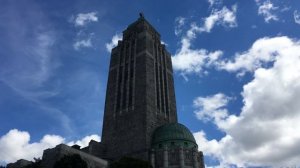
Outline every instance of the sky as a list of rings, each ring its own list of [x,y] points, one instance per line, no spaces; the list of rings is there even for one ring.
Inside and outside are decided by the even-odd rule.
[[[158,1],[134,0],[125,1],[93,0],[88,1],[80,0],[51,1],[31,0],[0,0],[0,7],[0,164],[4,165],[22,158],[32,160],[41,156],[44,149],[53,147],[60,143],[86,145],[92,139],[100,141],[101,139],[103,113],[110,55],[110,51],[122,37],[122,31],[139,17],[139,12],[143,12],[147,20],[156,28],[172,57],[178,118],[179,122],[187,126],[194,135],[200,150],[204,153],[206,167],[300,167],[300,5],[300,1],[292,0],[173,0]]]

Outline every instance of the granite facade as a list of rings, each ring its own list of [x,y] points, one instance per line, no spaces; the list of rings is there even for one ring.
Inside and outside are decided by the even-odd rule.
[[[117,46],[112,50],[107,87],[105,107],[102,137],[102,141],[107,148],[106,157],[113,160],[117,159],[123,156],[131,156],[146,160],[149,160],[149,153],[152,134],[155,128],[164,124],[173,122],[177,122],[176,106],[171,58],[165,47],[161,42],[159,33],[141,16],[137,21],[130,25],[123,33],[123,40],[119,41]]]
[[[183,147],[169,148],[166,147],[162,149],[153,149],[151,152],[151,165],[155,168],[204,168],[205,166],[203,160],[203,156],[202,152],[197,151],[197,149],[184,149]]]

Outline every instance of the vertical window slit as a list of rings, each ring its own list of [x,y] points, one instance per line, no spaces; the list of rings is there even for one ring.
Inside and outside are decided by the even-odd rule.
[[[126,103],[127,97],[127,91],[128,77],[128,63],[126,63],[125,66],[124,76],[123,87],[123,96],[122,109],[125,109],[126,107],[126,105],[127,101]]]

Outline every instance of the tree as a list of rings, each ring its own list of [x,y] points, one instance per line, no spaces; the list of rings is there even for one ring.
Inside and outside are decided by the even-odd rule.
[[[151,164],[147,161],[142,160],[128,157],[125,157],[121,158],[121,159],[110,164],[110,168],[152,168]]]
[[[87,168],[87,163],[79,156],[81,155],[75,154],[71,155],[66,155],[59,160],[54,164],[54,168]]]

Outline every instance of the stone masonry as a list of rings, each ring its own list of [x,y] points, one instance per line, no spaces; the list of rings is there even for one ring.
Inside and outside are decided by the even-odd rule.
[[[165,49],[165,45],[161,44],[160,35],[150,24],[142,14],[137,21],[127,27],[123,34],[123,40],[119,41],[117,46],[112,49],[107,87],[102,138],[102,142],[106,147],[105,153],[103,157],[109,159],[114,160],[124,156],[131,156],[145,160],[149,160],[149,153],[152,134],[155,128],[167,123],[177,122],[176,106],[171,58],[170,53]]]

